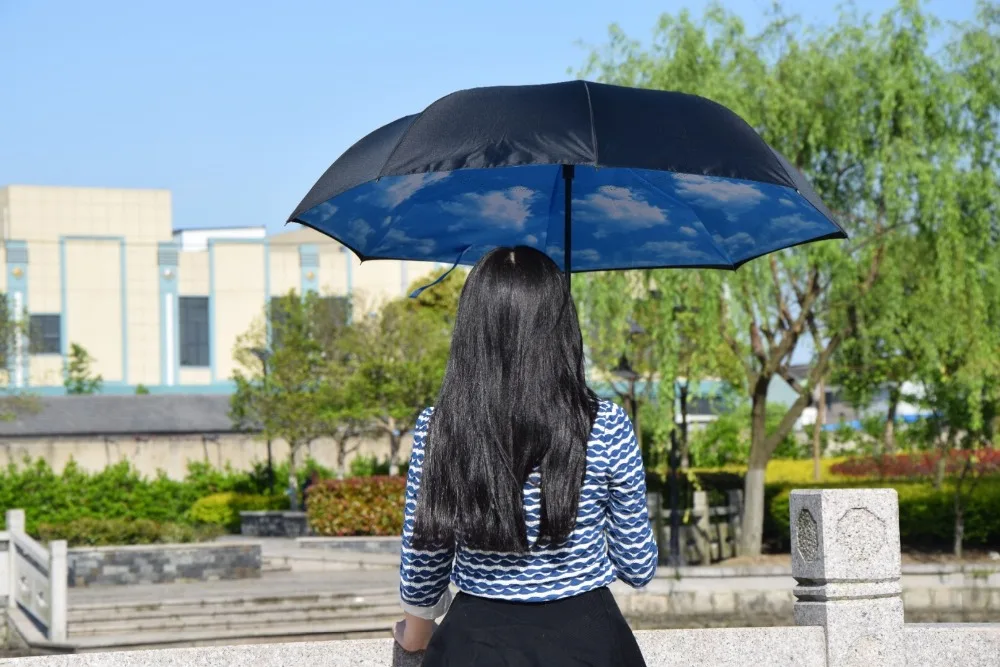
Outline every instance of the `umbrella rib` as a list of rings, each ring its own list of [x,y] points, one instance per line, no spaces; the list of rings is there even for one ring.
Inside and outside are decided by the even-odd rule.
[[[596,169],[599,164],[598,146],[596,135],[596,127],[594,119],[594,114],[590,90],[588,82],[584,80],[583,83],[587,97],[591,131],[593,155],[594,160],[593,165]]]
[[[628,169],[634,176],[647,184],[647,186],[659,192],[670,199],[676,199],[682,203],[694,213],[699,224],[701,224],[705,231],[710,244],[723,259],[727,260],[730,268],[734,270],[739,267],[716,243],[710,231],[701,219],[690,205],[683,201],[674,197],[664,190],[644,177],[634,169]]]
[[[415,114],[412,122],[407,126],[406,130],[402,133],[391,151],[386,158],[379,170],[378,174],[374,180],[377,182],[384,176],[385,169],[388,164],[410,132],[412,128],[422,117],[425,110]]]

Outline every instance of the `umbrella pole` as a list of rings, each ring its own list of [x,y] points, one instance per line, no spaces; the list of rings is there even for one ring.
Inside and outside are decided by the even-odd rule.
[[[571,261],[572,249],[572,234],[571,230],[572,210],[572,184],[575,173],[575,166],[563,164],[562,169],[563,177],[565,185],[564,190],[565,194],[564,213],[564,246],[565,268],[567,287],[571,294],[571,273],[572,265]]]

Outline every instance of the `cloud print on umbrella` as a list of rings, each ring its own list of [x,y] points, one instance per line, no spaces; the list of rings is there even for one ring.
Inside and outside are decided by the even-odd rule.
[[[385,187],[376,189],[371,193],[364,193],[360,198],[374,197],[376,202],[380,205],[391,210],[410,199],[424,188],[435,183],[448,179],[452,175],[447,172],[434,172],[430,173],[409,175],[387,179]]]
[[[595,222],[613,221],[625,229],[645,228],[669,222],[666,210],[650,204],[643,195],[627,187],[612,185],[599,186],[598,190],[573,201],[575,220]]]
[[[527,220],[532,216],[531,206],[532,202],[542,202],[541,192],[522,186],[516,186],[505,190],[481,193],[465,193],[456,199],[441,204],[441,210],[460,219],[457,223],[448,226],[449,231],[457,231],[468,225],[477,226],[483,223],[492,224],[502,227],[519,230],[523,229]]]
[[[578,165],[573,200],[573,268],[580,271],[667,266],[736,266],[750,258],[799,241],[835,232],[837,228],[794,190],[778,185],[687,174],[641,170],[611,170]],[[547,165],[504,170],[463,169],[444,174],[433,173],[386,177],[363,184],[334,203],[326,202],[300,216],[312,225],[330,230],[364,257],[418,257],[437,262],[470,264],[493,246],[523,243],[545,250],[560,266],[564,261],[564,194],[558,167]]]

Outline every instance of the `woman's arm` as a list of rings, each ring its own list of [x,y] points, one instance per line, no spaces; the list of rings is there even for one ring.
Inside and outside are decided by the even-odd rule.
[[[619,579],[634,587],[644,587],[655,574],[658,558],[658,552],[648,513],[645,477],[640,448],[630,420],[624,410],[617,405],[613,408],[615,413],[608,426],[610,468],[609,491],[609,517],[607,535],[610,558],[617,571]]]
[[[449,547],[433,550],[419,550],[412,547],[414,518],[422,473],[424,449],[431,408],[421,414],[414,428],[412,450],[407,480],[401,554],[400,577],[400,591],[401,605],[406,615],[405,621],[398,623],[394,632],[401,646],[408,650],[420,650],[426,647],[435,626],[434,619],[444,615],[451,601],[451,595],[448,589],[455,549]]]

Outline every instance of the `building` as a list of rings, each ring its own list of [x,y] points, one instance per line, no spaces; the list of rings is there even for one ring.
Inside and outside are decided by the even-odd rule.
[[[403,294],[409,283],[435,268],[427,263],[386,261],[361,263],[342,245],[314,231],[298,227],[281,234],[267,235],[264,227],[173,229],[170,191],[13,185],[0,188],[0,222],[3,270],[0,287],[15,318],[28,318],[30,335],[20,336],[8,359],[8,386],[42,395],[63,394],[64,364],[72,344],[80,344],[95,360],[94,371],[104,377],[103,393],[133,393],[140,384],[154,393],[229,393],[234,365],[232,353],[236,338],[261,316],[269,299],[292,291],[312,291],[338,299],[349,295],[367,308]]]

